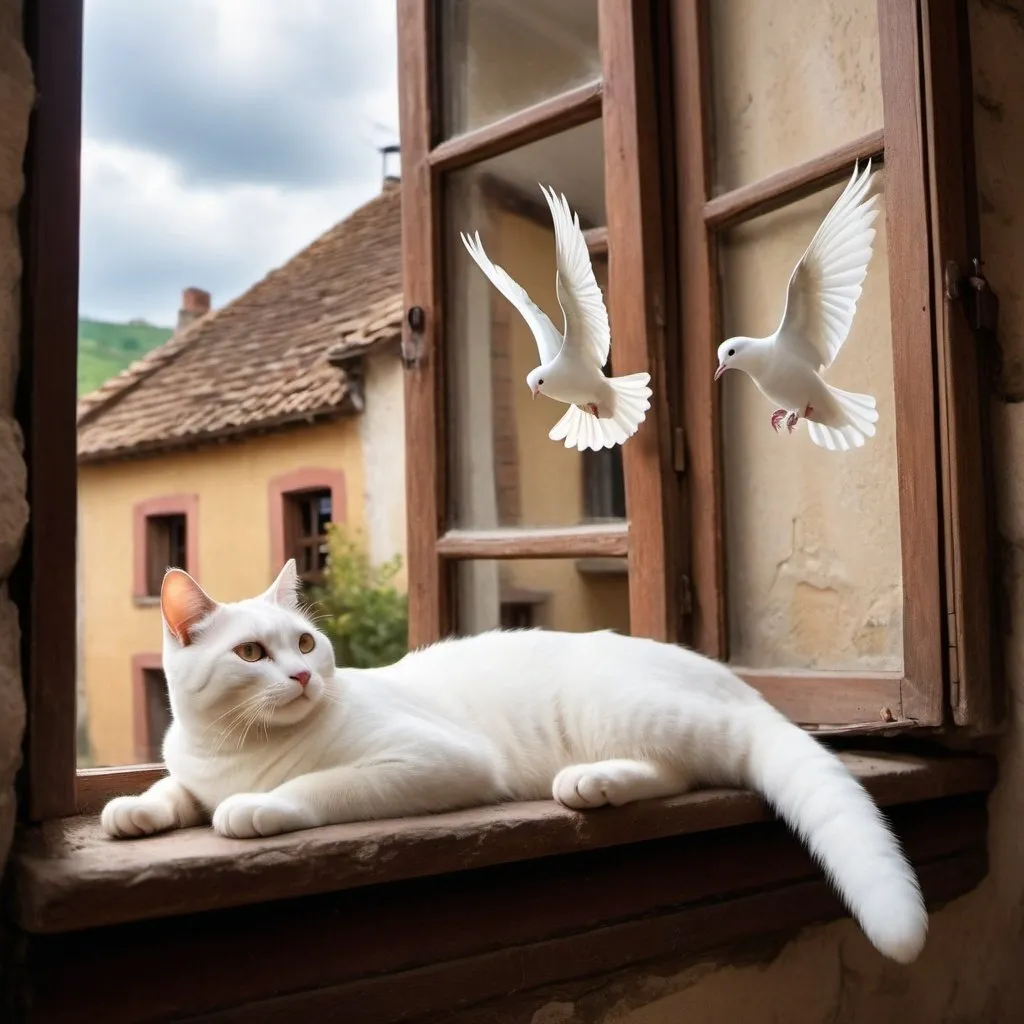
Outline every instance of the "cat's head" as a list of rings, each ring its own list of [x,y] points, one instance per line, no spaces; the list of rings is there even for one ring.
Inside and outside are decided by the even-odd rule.
[[[302,612],[297,599],[298,581],[294,559],[289,561],[269,589],[257,597],[232,603],[216,603],[188,574],[180,569],[167,570],[160,593],[164,628],[164,668],[175,718],[186,727],[213,726],[230,741],[236,733],[240,739],[248,726],[255,734],[304,720],[323,701],[326,690],[332,686],[335,662],[331,643]]]

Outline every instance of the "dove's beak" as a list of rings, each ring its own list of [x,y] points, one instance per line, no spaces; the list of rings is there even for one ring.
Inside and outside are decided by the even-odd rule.
[[[539,388],[535,386],[535,387],[531,388],[532,398],[535,400],[538,394],[539,390]]]
[[[728,365],[720,364],[716,369],[714,375],[714,380],[717,381],[728,368]]]

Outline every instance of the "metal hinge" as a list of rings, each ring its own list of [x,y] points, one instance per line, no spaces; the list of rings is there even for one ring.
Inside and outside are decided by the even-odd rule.
[[[947,631],[948,639],[947,654],[949,663],[950,697],[951,704],[955,707],[959,704],[960,696],[959,690],[960,686],[958,651],[957,646],[957,621],[956,612],[947,612]]]
[[[692,615],[693,603],[692,586],[690,577],[685,574],[680,575],[679,590],[679,607],[681,616],[686,617]]]
[[[426,314],[421,306],[412,306],[407,310],[406,319],[408,330],[402,332],[401,343],[401,355],[403,363],[406,369],[418,367],[423,357],[423,336],[426,320]]]
[[[672,449],[673,463],[673,469],[678,474],[684,474],[686,470],[686,460],[685,437],[683,426],[676,426],[673,431],[673,445]]]
[[[983,261],[975,257],[972,261],[973,274],[966,276],[955,261],[946,262],[944,271],[945,294],[950,301],[961,301],[969,323],[976,336],[980,334],[994,335],[998,323],[999,299],[982,272]]]

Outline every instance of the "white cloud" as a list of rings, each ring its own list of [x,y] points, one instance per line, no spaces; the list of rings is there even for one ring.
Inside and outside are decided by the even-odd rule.
[[[113,320],[142,316],[154,322],[173,324],[181,289],[192,284],[212,291],[215,305],[223,305],[376,193],[380,186],[380,158],[374,146],[395,140],[375,125],[397,126],[395,4],[386,0],[145,0],[87,0],[86,24],[80,308],[84,314]]]

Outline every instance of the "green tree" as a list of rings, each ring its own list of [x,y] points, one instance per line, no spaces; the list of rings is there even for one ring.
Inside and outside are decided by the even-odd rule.
[[[334,523],[328,527],[328,558],[323,585],[311,588],[308,595],[319,615],[318,626],[332,640],[337,664],[344,667],[367,668],[392,664],[406,654],[408,639],[407,597],[392,584],[401,567],[401,555],[377,566],[371,563],[362,538]]]

